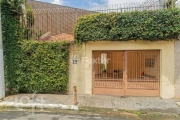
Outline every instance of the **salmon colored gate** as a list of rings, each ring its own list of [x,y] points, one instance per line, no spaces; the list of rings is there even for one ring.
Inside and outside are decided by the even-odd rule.
[[[143,51],[93,51],[93,94],[115,95],[124,96],[158,96],[160,95],[159,80],[159,51],[157,50],[151,51],[145,50]]]

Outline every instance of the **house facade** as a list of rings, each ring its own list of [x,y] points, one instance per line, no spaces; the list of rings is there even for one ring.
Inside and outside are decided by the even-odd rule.
[[[72,90],[73,86],[77,86],[78,94],[91,94],[106,95],[129,96],[152,96],[161,97],[166,99],[173,98],[180,98],[180,80],[179,73],[180,67],[179,63],[180,55],[179,47],[180,42],[175,40],[167,42],[167,41],[150,42],[146,41],[125,41],[109,42],[105,41],[93,42],[87,42],[81,46],[76,46],[72,47],[71,51],[71,55],[69,71],[69,93],[72,94],[73,92]]]
[[[73,45],[70,51],[69,74],[69,94],[73,94],[73,86],[77,86],[77,93],[80,94],[112,95],[121,96],[148,96],[159,97],[167,99],[174,98],[180,98],[180,47],[180,41],[175,40],[167,41],[158,41],[154,42],[137,40],[135,41],[117,41],[111,42],[109,41],[87,42],[81,45]],[[42,30],[43,33],[49,32],[53,35],[61,34],[66,33],[74,34],[74,28],[78,18],[84,15],[91,14],[94,12],[84,10],[46,3],[30,0],[28,2],[30,6],[34,9],[35,23],[35,30]]]

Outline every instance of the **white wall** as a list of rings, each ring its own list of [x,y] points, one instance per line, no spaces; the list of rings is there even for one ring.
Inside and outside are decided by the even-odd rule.
[[[5,97],[5,88],[4,73],[4,68],[3,55],[2,40],[2,34],[1,19],[1,5],[0,7],[0,99],[1,99]]]
[[[4,70],[3,57],[3,50],[0,46],[0,99],[1,99],[5,97],[5,89],[4,76]]]

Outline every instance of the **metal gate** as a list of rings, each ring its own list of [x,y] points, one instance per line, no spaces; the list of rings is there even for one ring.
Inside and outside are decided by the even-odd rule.
[[[159,51],[157,50],[152,51],[146,50],[142,51],[93,51],[93,94],[102,94],[111,95],[130,96],[159,96],[159,64]]]

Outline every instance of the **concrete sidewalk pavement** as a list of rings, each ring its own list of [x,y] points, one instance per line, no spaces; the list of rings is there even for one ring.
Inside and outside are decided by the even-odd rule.
[[[67,95],[47,94],[18,94],[20,95],[15,95],[6,97],[1,103],[0,101],[0,106],[21,106],[19,107],[26,106],[34,106],[37,108],[54,108],[69,109],[73,109],[77,110],[79,105],[80,106],[94,107],[103,108],[111,108],[117,110],[121,109],[122,110],[142,110],[163,112],[176,113],[180,114],[180,107],[178,106],[178,102],[173,99],[162,99],[158,97],[123,97],[115,96],[95,95],[78,95],[77,99],[78,103],[76,107],[73,104],[73,95]]]

